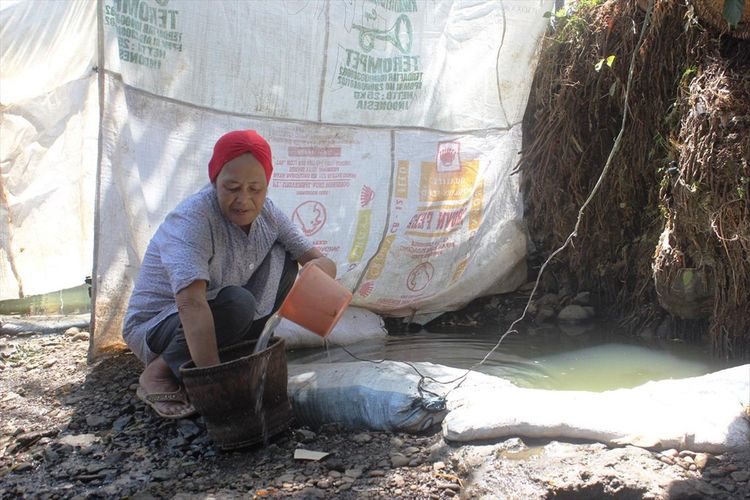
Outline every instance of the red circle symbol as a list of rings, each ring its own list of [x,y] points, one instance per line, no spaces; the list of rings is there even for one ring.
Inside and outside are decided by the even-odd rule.
[[[325,207],[322,203],[312,200],[308,200],[299,205],[294,211],[292,215],[292,219],[302,230],[305,235],[309,237],[318,232],[324,225],[326,221],[327,215]]]
[[[423,262],[412,269],[407,278],[406,283],[408,289],[415,292],[421,291],[429,284],[433,277],[435,271],[433,265],[428,262]]]

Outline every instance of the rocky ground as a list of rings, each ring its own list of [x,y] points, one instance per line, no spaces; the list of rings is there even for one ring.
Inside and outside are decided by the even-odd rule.
[[[673,450],[661,454],[633,447],[611,449],[596,443],[527,442],[517,439],[467,446],[453,446],[442,439],[439,429],[422,436],[342,429],[333,424],[313,430],[294,425],[267,445],[230,453],[218,451],[211,443],[201,417],[172,421],[160,419],[134,396],[140,365],[131,354],[123,353],[91,365],[86,362],[88,334],[74,329],[66,333],[31,334],[11,331],[0,338],[0,497],[67,498],[123,497],[144,498],[278,498],[520,498],[750,498],[748,452],[716,456]],[[296,460],[293,456],[298,449],[326,452],[330,455],[318,461]]]

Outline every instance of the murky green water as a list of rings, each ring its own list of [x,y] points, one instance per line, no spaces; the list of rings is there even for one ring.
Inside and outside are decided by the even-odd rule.
[[[732,366],[712,359],[706,348],[675,341],[645,342],[618,334],[606,325],[597,325],[577,332],[573,335],[552,327],[529,333],[509,335],[500,346],[477,371],[505,378],[522,387],[551,389],[600,391],[637,386],[652,380],[673,379],[698,376]],[[411,361],[426,361],[458,368],[467,368],[478,362],[496,343],[500,333],[487,328],[449,332],[421,332],[368,341],[346,348],[359,358]],[[340,348],[334,346],[327,349],[301,349],[288,352],[289,363],[310,363],[354,361],[352,357]]]

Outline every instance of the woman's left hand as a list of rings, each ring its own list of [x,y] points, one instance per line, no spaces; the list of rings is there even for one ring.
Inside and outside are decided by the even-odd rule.
[[[337,271],[336,265],[332,260],[325,256],[317,248],[313,248],[298,258],[298,261],[304,268],[310,265],[314,265],[318,267],[335,280]]]

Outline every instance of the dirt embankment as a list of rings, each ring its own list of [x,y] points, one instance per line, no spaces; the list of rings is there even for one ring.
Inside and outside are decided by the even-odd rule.
[[[635,1],[581,2],[579,10],[558,17],[543,46],[524,123],[523,154],[519,169],[523,176],[527,201],[526,214],[534,244],[544,257],[564,242],[576,224],[578,211],[598,181],[615,142],[619,147],[611,159],[611,168],[584,214],[573,244],[555,260],[543,283],[548,292],[587,290],[602,301],[597,306],[635,329],[668,327],[675,337],[710,340],[717,357],[750,360],[750,221],[750,41],[723,35],[700,18],[692,2],[656,0],[641,45],[637,45],[646,14]],[[627,116],[620,142],[614,141],[621,129],[630,64],[634,52]]]

